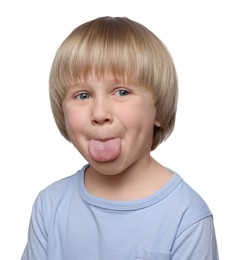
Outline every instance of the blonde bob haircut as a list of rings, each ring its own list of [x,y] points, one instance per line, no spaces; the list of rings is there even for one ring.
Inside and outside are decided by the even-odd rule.
[[[65,138],[70,141],[66,129],[64,115],[62,108],[62,103],[68,89],[76,84],[81,80],[85,79],[93,73],[98,77],[103,77],[107,75],[111,75],[125,84],[133,84],[139,87],[146,87],[153,95],[157,111],[157,119],[161,126],[159,127],[155,126],[152,146],[150,150],[154,149],[170,135],[174,127],[176,114],[178,93],[176,71],[171,57],[167,49],[160,39],[144,26],[136,22],[124,17],[100,17],[91,21],[85,23],[73,30],[63,42],[56,53],[51,69],[49,80],[49,85],[50,99],[52,110],[58,129]]]

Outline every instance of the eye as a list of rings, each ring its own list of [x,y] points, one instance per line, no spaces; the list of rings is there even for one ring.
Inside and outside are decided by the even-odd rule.
[[[76,99],[85,100],[85,99],[89,99],[90,97],[91,96],[87,93],[83,92],[84,93],[79,93],[76,95],[75,96]]]
[[[124,89],[119,89],[121,90],[117,90],[115,93],[116,96],[126,96],[130,94],[130,92],[128,90]]]

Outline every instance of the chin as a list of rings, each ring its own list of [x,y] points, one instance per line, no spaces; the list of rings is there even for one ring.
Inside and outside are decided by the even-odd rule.
[[[103,175],[110,176],[114,176],[119,174],[125,171],[127,167],[123,167],[122,164],[117,162],[117,160],[113,160],[111,161],[99,162],[95,162],[89,163],[91,170],[95,171]]]

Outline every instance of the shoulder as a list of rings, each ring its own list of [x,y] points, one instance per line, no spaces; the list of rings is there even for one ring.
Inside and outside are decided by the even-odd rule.
[[[174,174],[175,178],[179,178],[180,180],[179,185],[176,186],[176,187],[170,195],[170,198],[168,198],[173,206],[172,205],[174,214],[176,214],[180,216],[180,228],[179,226],[180,232],[181,232],[190,226],[208,217],[212,217],[212,214],[209,207],[206,202],[198,192],[196,191],[188,184],[176,173],[174,171]]]
[[[173,174],[173,178],[171,178],[176,180],[176,185],[173,186],[173,190],[170,195],[171,195],[172,199],[176,199],[177,203],[179,200],[180,202],[178,206],[180,207],[183,206],[184,209],[190,209],[194,211],[195,212],[197,211],[203,213],[201,214],[211,213],[207,204],[200,194],[194,189],[177,173],[173,171],[171,171]]]
[[[69,200],[73,195],[78,193],[78,190],[80,178],[84,170],[84,166],[82,169],[78,171],[74,174],[54,182],[46,187],[42,190],[39,193],[36,199],[35,203],[39,203],[44,207],[51,207],[51,208],[55,207],[59,204],[67,203]]]
[[[187,210],[189,209],[190,213],[190,214],[201,215],[201,217],[211,215],[211,212],[206,202],[202,196],[188,184],[183,180],[181,182],[180,191],[181,197],[185,203]]]
[[[75,174],[59,180],[49,185],[39,192],[39,193],[34,202],[33,207],[33,214],[40,215],[45,218],[46,216],[50,215],[58,209],[56,208],[58,208],[67,203],[68,199],[71,195],[74,189],[73,182],[74,177],[75,179]]]
[[[76,172],[76,173],[59,180],[56,181],[52,183],[46,187],[42,190],[40,191],[39,195],[44,196],[51,196],[63,194],[72,187],[72,185],[74,181],[75,177],[78,172]]]

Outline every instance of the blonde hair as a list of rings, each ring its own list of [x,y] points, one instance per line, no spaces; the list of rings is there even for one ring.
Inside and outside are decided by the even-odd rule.
[[[65,138],[70,141],[66,129],[64,115],[62,108],[62,103],[68,89],[73,86],[79,81],[86,78],[92,73],[99,77],[103,77],[109,74],[121,80],[125,83],[130,83],[148,88],[152,93],[155,101],[157,112],[157,119],[161,124],[160,128],[155,126],[152,150],[154,149],[170,135],[174,128],[176,113],[178,93],[176,71],[172,59],[166,47],[152,32],[142,25],[125,17],[99,17],[97,19],[84,23],[71,32],[69,36],[63,41],[56,54],[51,69],[49,83],[50,98],[52,110],[58,129]]]

